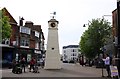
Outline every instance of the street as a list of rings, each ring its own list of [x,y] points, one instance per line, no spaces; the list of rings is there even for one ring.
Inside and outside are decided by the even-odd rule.
[[[82,67],[81,65],[77,64],[71,64],[63,63],[62,65],[62,69],[60,70],[45,70],[41,68],[39,68],[40,73],[35,73],[29,72],[29,71],[26,67],[26,73],[23,72],[22,74],[15,74],[11,72],[13,70],[11,69],[3,69],[2,72],[2,77],[101,77],[102,69],[100,68],[90,67],[84,66]],[[104,76],[106,76],[106,72],[104,68]]]

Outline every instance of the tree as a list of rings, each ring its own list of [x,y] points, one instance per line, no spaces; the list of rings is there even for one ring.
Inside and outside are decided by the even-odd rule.
[[[111,28],[110,24],[107,20],[103,19],[92,19],[91,23],[89,20],[88,30],[85,31],[81,37],[80,43],[79,43],[81,51],[86,57],[91,59],[95,57],[95,56],[100,54],[102,51],[101,52],[100,48],[103,47],[106,42],[106,39],[109,38],[109,37],[111,33],[109,32],[111,32]]]
[[[2,40],[2,19],[1,21],[2,14],[2,10],[0,10],[0,44]]]
[[[0,34],[2,34],[2,38],[1,41],[6,39],[10,38],[12,29],[11,28],[10,22],[9,24],[10,18],[9,17],[4,15],[5,12],[3,8],[1,11],[3,11],[1,13],[0,22],[2,25],[1,27],[0,25],[1,30],[0,28]]]

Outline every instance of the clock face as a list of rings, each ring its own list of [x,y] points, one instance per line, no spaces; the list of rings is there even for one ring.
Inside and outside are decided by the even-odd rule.
[[[51,23],[51,27],[55,27],[56,26],[55,23]]]

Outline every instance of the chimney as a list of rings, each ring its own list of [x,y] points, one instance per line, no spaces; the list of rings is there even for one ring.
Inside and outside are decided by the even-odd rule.
[[[19,25],[22,26],[23,26],[23,22],[24,18],[23,17],[21,18],[20,16]]]
[[[26,21],[25,26],[31,28],[33,28],[33,22],[31,21]]]

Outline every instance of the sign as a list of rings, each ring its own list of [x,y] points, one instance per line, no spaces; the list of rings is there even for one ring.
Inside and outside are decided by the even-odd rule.
[[[111,76],[118,76],[118,71],[117,66],[110,66],[111,74]]]
[[[27,54],[27,61],[28,63],[31,59],[31,54]]]
[[[35,50],[34,52],[38,54],[41,54],[41,51],[39,51]]]

